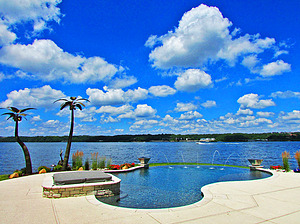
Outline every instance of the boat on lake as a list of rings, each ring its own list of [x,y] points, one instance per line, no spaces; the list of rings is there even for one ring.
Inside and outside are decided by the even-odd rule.
[[[198,144],[204,144],[212,142],[216,141],[215,140],[215,138],[202,138],[197,142],[195,143]]]

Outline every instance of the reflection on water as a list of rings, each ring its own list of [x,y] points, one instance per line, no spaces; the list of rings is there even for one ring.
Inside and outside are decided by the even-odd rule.
[[[76,142],[72,144],[71,154],[78,150],[84,152],[84,157],[91,157],[91,153],[97,152],[102,156],[112,159],[112,164],[120,164],[128,162],[132,162],[139,163],[138,158],[143,156],[150,157],[152,163],[166,163],[166,157],[169,163],[178,162],[182,162],[184,157],[185,163],[211,163],[215,151],[217,150],[220,154],[214,158],[214,164],[225,164],[246,166],[250,165],[247,158],[258,158],[264,160],[262,165],[268,168],[271,165],[278,165],[282,164],[281,157],[281,153],[286,150],[290,153],[291,157],[290,164],[292,169],[297,168],[297,163],[293,156],[296,151],[300,149],[300,142],[256,142],[234,143],[224,143],[198,144],[191,142],[176,142],[172,143],[164,142],[142,143],[106,143],[102,142],[94,143],[80,143]],[[56,143],[26,143],[29,149],[31,155],[33,170],[36,171],[39,166],[43,165],[50,166],[57,163],[60,159],[59,155],[61,150],[66,148],[66,143],[62,142]],[[0,174],[10,173],[17,169],[25,168],[24,156],[20,146],[16,143],[0,143]]]
[[[251,180],[252,179],[258,179],[262,178],[264,173],[259,171],[250,171]]]
[[[134,172],[138,172],[139,170],[140,176],[141,177],[147,177],[149,174],[149,169],[140,169]]]

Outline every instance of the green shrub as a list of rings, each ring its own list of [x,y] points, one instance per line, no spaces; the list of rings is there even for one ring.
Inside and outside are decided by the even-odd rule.
[[[23,175],[27,174],[26,173],[26,167],[25,167],[21,169]]]
[[[101,157],[99,161],[98,166],[100,169],[104,169],[105,167],[105,165],[106,157]]]
[[[45,172],[50,172],[51,170],[51,168],[44,166],[40,166],[39,168],[38,166],[38,171],[40,171],[40,170],[44,169],[47,171]]]
[[[21,172],[23,171],[16,169],[18,170],[16,170],[12,173],[18,173],[19,177],[21,177],[23,173]]]
[[[109,168],[112,163],[112,159],[110,157],[107,161],[106,166],[106,168]]]
[[[0,175],[0,181],[9,179],[9,176],[11,175],[7,174],[3,174],[5,175]]]
[[[56,172],[61,170],[62,168],[62,166],[60,165],[56,165],[53,170]]]
[[[98,166],[98,152],[96,153],[91,153],[92,161],[92,168],[93,170],[97,170]]]
[[[89,170],[90,168],[89,160],[87,159],[86,159],[84,168],[85,170]]]

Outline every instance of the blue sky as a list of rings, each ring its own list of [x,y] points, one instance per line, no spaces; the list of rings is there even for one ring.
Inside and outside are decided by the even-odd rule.
[[[126,0],[122,1],[110,0],[85,1],[57,0],[2,0],[0,4],[0,81],[1,85],[0,108],[14,106],[19,108],[32,107],[37,108],[20,124],[20,134],[29,136],[44,135],[67,135],[69,131],[70,110],[59,111],[59,103],[53,104],[56,99],[79,96],[90,100],[83,111],[76,111],[75,135],[158,134],[163,133],[193,134],[202,133],[266,132],[299,131],[300,116],[299,101],[300,17],[299,12],[300,4],[298,0],[283,1],[277,0],[231,0],[227,1],[215,0],[208,1],[180,0],[150,1]],[[0,121],[0,136],[13,136],[14,123],[2,117]]]

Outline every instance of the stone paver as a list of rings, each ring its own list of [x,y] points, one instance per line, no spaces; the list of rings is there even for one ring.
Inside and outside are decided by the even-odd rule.
[[[0,215],[1,219],[0,223],[28,223],[32,224],[37,223],[61,224],[70,223],[74,224],[93,223],[118,223],[169,224],[182,223],[186,224],[199,223],[253,223],[272,224],[287,223],[291,224],[300,222],[300,174],[294,173],[276,173],[272,177],[260,180],[251,181],[229,182],[211,184],[202,188],[205,197],[199,202],[189,206],[168,209],[144,210],[120,208],[102,204],[92,196],[75,197],[56,199],[42,198],[42,184],[45,178],[53,174],[34,175],[0,182]]]

